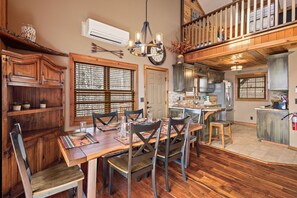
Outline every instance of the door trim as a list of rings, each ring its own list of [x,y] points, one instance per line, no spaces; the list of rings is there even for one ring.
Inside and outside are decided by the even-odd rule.
[[[165,112],[166,118],[168,115],[168,100],[169,82],[169,69],[167,68],[154,66],[144,65],[144,113],[146,117],[147,115],[147,91],[146,87],[147,81],[147,70],[153,70],[162,72],[166,72],[166,98],[165,96],[166,108]]]

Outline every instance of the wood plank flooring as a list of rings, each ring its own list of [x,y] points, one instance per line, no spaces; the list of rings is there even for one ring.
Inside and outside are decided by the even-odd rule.
[[[267,164],[208,146],[202,144],[200,158],[196,158],[195,149],[191,149],[191,162],[190,167],[186,169],[187,178],[187,182],[183,182],[182,178],[180,165],[171,162],[169,173],[171,192],[166,192],[165,183],[164,172],[161,162],[157,170],[157,190],[159,197],[165,198],[178,197],[186,198],[187,197],[209,197],[213,198],[220,197],[281,197],[290,198],[297,197],[297,165],[275,165]],[[142,178],[140,182],[132,181],[132,197],[140,198],[153,197],[153,192],[151,182],[151,176],[147,178]],[[113,181],[113,189],[114,193],[112,197],[127,197],[127,180],[119,174],[115,173]],[[109,197],[107,189],[102,189],[101,172],[99,172],[97,186],[98,192],[97,197]],[[61,194],[55,197],[62,197]]]

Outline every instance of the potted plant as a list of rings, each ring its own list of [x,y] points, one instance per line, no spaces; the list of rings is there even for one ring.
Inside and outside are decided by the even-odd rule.
[[[184,58],[183,54],[192,49],[193,49],[194,46],[191,45],[190,42],[185,39],[185,40],[181,42],[179,41],[171,41],[171,47],[167,47],[167,48],[170,52],[178,54],[177,55],[177,64],[181,64],[184,63]]]
[[[25,109],[30,109],[30,103],[28,101],[24,101],[22,105],[22,108]]]
[[[17,102],[13,102],[12,107],[13,105],[13,111],[20,111],[21,109],[21,103]]]
[[[47,100],[43,99],[40,101],[40,108],[46,108],[46,106]]]

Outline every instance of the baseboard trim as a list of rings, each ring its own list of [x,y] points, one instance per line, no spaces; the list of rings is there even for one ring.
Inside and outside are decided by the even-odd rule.
[[[256,129],[256,124],[255,123],[251,123],[238,121],[234,121],[235,124],[247,126],[251,127],[255,127]]]
[[[265,140],[261,140],[261,142],[268,143],[269,144],[273,144],[274,145],[283,147],[288,148],[288,145],[278,143]],[[297,148],[296,147],[296,149],[297,149]]]
[[[296,151],[297,151],[297,147],[292,146],[288,146],[288,150],[289,149]]]

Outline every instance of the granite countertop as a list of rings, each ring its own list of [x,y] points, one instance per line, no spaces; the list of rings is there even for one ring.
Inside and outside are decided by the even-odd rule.
[[[257,107],[259,108],[255,108],[255,110],[259,110],[270,111],[287,111],[289,110],[283,109],[276,109],[269,107],[270,108],[265,108]]]
[[[216,107],[218,106],[217,104],[213,105],[198,105],[190,104],[184,105],[180,104],[176,104],[168,108],[177,108],[181,109],[185,108],[194,109],[202,109],[202,111],[207,112],[216,111],[214,112],[218,111],[222,111],[226,109],[221,107]]]

